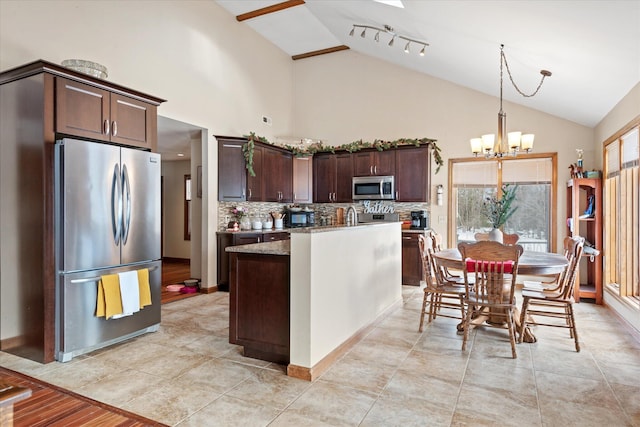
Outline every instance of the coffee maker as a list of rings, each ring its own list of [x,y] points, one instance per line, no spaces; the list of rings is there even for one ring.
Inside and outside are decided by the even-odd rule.
[[[428,214],[426,210],[421,210],[417,211],[411,211],[411,224],[410,229],[417,230],[424,230],[429,228],[429,223]]]

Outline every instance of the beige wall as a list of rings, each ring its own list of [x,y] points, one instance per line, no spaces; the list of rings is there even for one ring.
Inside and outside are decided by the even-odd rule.
[[[40,59],[58,63],[65,59],[75,58],[92,60],[108,67],[108,80],[124,86],[167,99],[157,110],[160,115],[208,129],[208,133],[202,145],[203,165],[217,165],[217,152],[214,134],[238,136],[253,131],[270,139],[277,135],[291,135],[292,81],[292,65],[290,57],[245,25],[239,25],[235,18],[212,1],[30,1],[1,0],[0,5],[0,71]],[[203,233],[202,258],[209,261],[203,271],[203,286],[215,286],[215,227]],[[217,224],[217,174],[204,170],[206,188],[211,189],[211,196],[202,199],[203,224]],[[261,123],[262,114],[272,118],[272,127]]]
[[[164,219],[163,242],[163,257],[190,259],[191,255],[191,242],[184,239],[184,193],[183,184],[185,175],[191,175],[191,163],[188,161],[162,161],[163,192],[163,207],[162,205]],[[195,179],[192,182],[192,189],[195,190]],[[195,198],[195,191],[193,195]]]
[[[485,133],[496,133],[499,102],[497,98],[390,64],[386,62],[350,51],[296,61],[294,67],[294,125],[296,134],[327,139],[329,144],[338,145],[358,140],[389,139],[427,137],[437,139],[446,163],[448,158],[470,157],[469,139]],[[576,161],[576,147],[585,149],[584,164],[589,169],[597,167],[593,129],[518,105],[504,102],[508,129],[536,133],[534,152],[558,152],[558,212],[562,218],[566,209],[566,182],[569,178],[568,166]],[[446,237],[446,224],[438,219],[448,220],[446,202],[444,206],[431,206],[432,226]],[[446,164],[437,175],[432,176],[432,201],[435,185],[442,184],[448,190],[448,169]],[[558,251],[561,247],[565,228],[564,221],[557,221]],[[543,86],[538,96],[554,97],[549,87]]]

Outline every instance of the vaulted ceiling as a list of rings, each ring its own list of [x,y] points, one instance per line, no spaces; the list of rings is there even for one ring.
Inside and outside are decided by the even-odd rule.
[[[500,47],[502,43],[515,83],[526,93],[533,92],[541,79],[540,70],[544,69],[553,72],[535,97],[525,98],[517,93],[507,79],[505,70],[504,99],[591,127],[595,126],[640,80],[640,0],[611,1],[471,0],[461,1],[401,0],[402,8],[371,0],[295,0],[283,2],[260,0],[216,0],[218,4],[237,17],[239,25],[247,25],[297,60],[327,50],[349,49],[387,61],[491,95],[499,96]],[[362,27],[349,36],[354,24],[382,28],[389,25],[397,35],[428,43],[423,57],[418,54],[423,47],[422,43],[410,43],[410,53],[403,52],[407,41],[397,39],[393,46],[388,45],[393,34],[381,32],[377,43],[374,39],[377,31],[369,29],[362,38]]]

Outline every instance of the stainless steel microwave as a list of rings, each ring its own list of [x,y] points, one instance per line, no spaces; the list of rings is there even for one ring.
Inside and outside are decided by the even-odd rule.
[[[369,176],[367,177],[353,177],[352,182],[352,200],[395,200],[395,193],[394,176]]]

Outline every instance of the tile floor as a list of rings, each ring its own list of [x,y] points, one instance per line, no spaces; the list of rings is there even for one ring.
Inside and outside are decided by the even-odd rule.
[[[287,377],[283,366],[241,357],[239,347],[228,344],[228,293],[216,293],[166,304],[162,308],[161,331],[77,358],[70,362],[43,365],[0,352],[0,365],[168,424],[182,427],[223,426],[527,426],[640,426],[640,343],[624,331],[606,308],[584,302],[575,307],[583,351],[577,353],[566,329],[535,327],[538,343],[517,345],[518,359],[511,359],[506,331],[484,328],[472,332],[470,351],[461,353],[461,337],[455,333],[455,319],[438,318],[421,333],[417,332],[422,290],[407,286],[403,290],[404,303],[320,378],[312,383]]]

